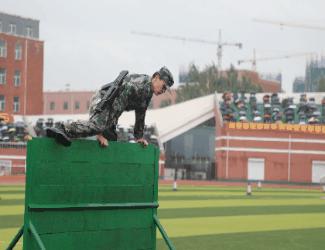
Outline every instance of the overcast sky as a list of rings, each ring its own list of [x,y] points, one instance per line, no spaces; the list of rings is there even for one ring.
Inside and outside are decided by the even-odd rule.
[[[160,1],[152,0],[120,0],[116,1],[102,0],[27,0],[0,0],[0,11],[40,20],[40,39],[45,41],[45,53],[44,90],[63,90],[66,84],[70,84],[72,90],[93,90],[110,81],[124,68],[132,72],[151,74],[164,65],[169,67],[178,81],[179,68],[193,62],[202,68],[213,62],[217,63],[216,46],[132,35],[131,30],[160,33],[173,36],[194,37],[209,40],[218,40],[218,29],[222,29],[222,37],[224,42],[242,42],[244,47],[240,50],[235,47],[225,47],[223,53],[223,68],[228,68],[231,63],[237,66],[237,60],[252,58],[254,47],[258,57],[273,56],[305,52],[325,53],[325,30],[318,30],[284,27],[263,23],[253,22],[254,18],[300,23],[308,25],[325,26],[325,0],[274,0],[270,1],[256,0],[243,1],[237,0],[169,0]],[[283,72],[283,86],[286,91],[291,91],[294,76],[304,76],[305,71],[306,57],[256,62],[259,72]],[[251,69],[251,63],[240,65],[240,68]]]

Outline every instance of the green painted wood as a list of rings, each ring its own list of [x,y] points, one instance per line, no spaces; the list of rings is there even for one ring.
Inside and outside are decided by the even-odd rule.
[[[7,246],[7,250],[12,250],[15,246],[23,234],[24,229],[22,226],[21,228],[17,233],[13,239],[10,243],[8,247]]]
[[[159,150],[150,144],[146,149],[137,144],[113,142],[106,148],[99,148],[97,141],[83,140],[74,140],[71,147],[64,147],[47,138],[35,138],[27,144],[27,165],[24,225],[24,250],[39,249],[39,243],[30,231],[35,229],[46,249],[137,249],[156,249],[156,227],[152,217],[157,214],[158,200],[158,168]],[[35,228],[31,230],[29,221]]]
[[[160,222],[157,216],[155,214],[154,217],[154,221],[158,228],[162,236],[170,250],[176,250],[176,249],[171,241],[168,236],[166,232]]]

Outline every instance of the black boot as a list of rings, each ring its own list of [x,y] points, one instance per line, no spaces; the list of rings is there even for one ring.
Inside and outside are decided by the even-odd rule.
[[[67,147],[70,146],[71,146],[71,140],[67,135],[65,131],[64,125],[62,124],[58,127],[60,128],[54,128],[54,127],[46,129],[46,136],[52,138],[54,138],[58,143],[63,145]]]

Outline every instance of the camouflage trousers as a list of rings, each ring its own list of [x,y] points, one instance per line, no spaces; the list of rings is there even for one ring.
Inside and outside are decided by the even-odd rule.
[[[115,117],[114,113],[120,110],[114,110],[114,104],[112,107],[108,107],[102,111],[95,114],[95,110],[96,106],[99,102],[102,94],[99,90],[92,98],[90,108],[90,113],[89,111],[90,118],[88,121],[84,121],[80,120],[69,124],[65,124],[64,127],[65,132],[70,138],[74,138],[87,137],[96,135],[101,134],[107,139],[111,141],[116,141],[117,139],[116,128],[117,120]]]

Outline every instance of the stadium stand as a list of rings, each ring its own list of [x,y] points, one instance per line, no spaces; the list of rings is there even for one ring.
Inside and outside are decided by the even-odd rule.
[[[320,103],[316,103],[314,97],[307,98],[307,94],[301,94],[300,98],[298,103],[295,103],[292,97],[288,96],[284,96],[281,101],[277,93],[265,94],[260,102],[258,102],[255,93],[250,93],[248,99],[246,93],[240,93],[239,97],[236,93],[225,92],[222,96],[222,101],[220,101],[220,109],[224,122],[246,122],[269,123],[278,123],[301,124],[325,124],[325,96]]]
[[[30,139],[31,139],[30,133],[28,132],[27,125],[21,121],[13,123],[8,123],[1,119],[0,124],[0,140],[2,146],[20,145]],[[55,121],[52,117],[45,120],[43,118],[39,118],[33,126],[32,126],[34,130],[37,137],[45,137],[45,129],[48,127],[58,127],[61,122],[59,121]],[[118,135],[119,141],[128,142],[134,142],[133,129],[132,127],[125,128],[121,126],[117,126],[117,131],[116,131]],[[158,145],[157,137],[155,129],[153,126],[146,126],[144,132],[144,136],[150,144]]]

